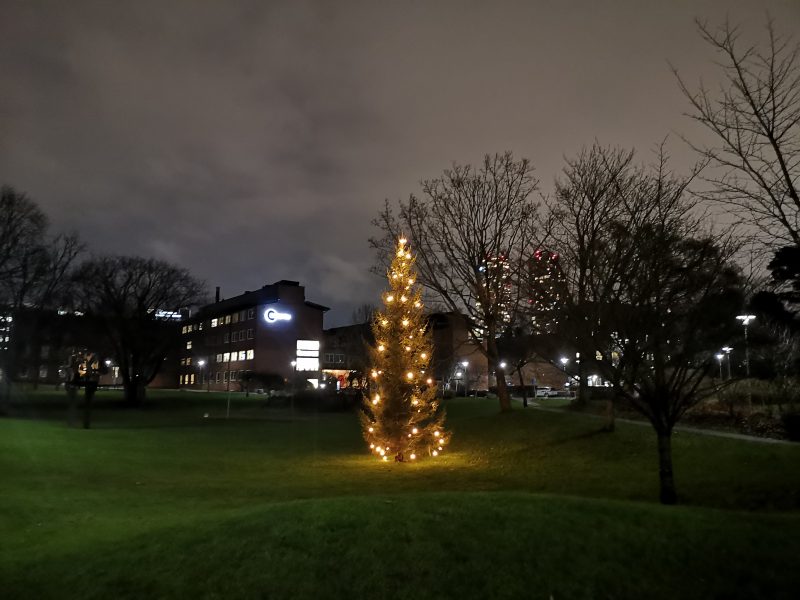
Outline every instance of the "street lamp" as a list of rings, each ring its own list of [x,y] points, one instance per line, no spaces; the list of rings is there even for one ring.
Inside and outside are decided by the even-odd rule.
[[[749,322],[755,319],[755,315],[739,315],[735,318],[741,321],[744,327],[745,341],[745,358],[746,376],[749,380],[750,374],[749,355],[748,332],[748,328]],[[752,394],[751,387],[748,383],[747,387],[748,397],[748,408],[752,413]]]
[[[294,413],[294,397],[296,393],[297,383],[297,361],[293,359],[290,363],[293,369],[293,376],[291,388],[291,394],[290,409],[293,416]]]
[[[728,346],[724,346],[723,348],[722,346],[722,350],[727,356],[727,360],[728,368],[727,366],[728,376],[728,380],[732,379],[731,378],[731,361],[730,354],[733,348],[733,347]]]
[[[201,378],[200,385],[200,389],[202,389],[202,387],[203,379],[207,379],[205,376],[205,371],[204,367],[206,363],[206,361],[202,359],[198,361],[198,365],[200,368]]]
[[[465,396],[469,397],[468,388],[469,381],[468,376],[468,366],[469,362],[465,360],[460,364],[463,366],[464,370],[465,393]]]
[[[735,318],[741,321],[744,327],[745,347],[745,357],[746,375],[748,379],[750,376],[749,354],[748,333],[748,326],[750,321],[755,320],[756,316],[754,315],[740,315]]]
[[[719,353],[714,356],[718,359],[719,365],[720,380],[721,382],[723,377],[722,370],[722,361],[724,357],[724,354],[720,353]]]

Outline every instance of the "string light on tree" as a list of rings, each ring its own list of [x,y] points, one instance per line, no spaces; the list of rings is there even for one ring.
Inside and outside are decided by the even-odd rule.
[[[387,461],[392,454],[396,462],[417,461],[427,456],[436,457],[443,451],[445,442],[451,437],[444,433],[444,412],[436,398],[436,388],[432,379],[423,375],[429,369],[432,352],[430,334],[425,331],[421,289],[414,287],[415,280],[414,261],[406,240],[401,237],[387,275],[389,289],[383,294],[384,308],[374,316],[373,331],[378,342],[371,354],[373,376],[361,418],[364,437],[373,454],[381,461]]]

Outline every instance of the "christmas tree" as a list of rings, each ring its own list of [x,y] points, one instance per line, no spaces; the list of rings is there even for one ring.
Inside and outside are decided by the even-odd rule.
[[[401,238],[388,272],[389,289],[383,295],[384,309],[375,315],[372,326],[376,344],[371,350],[372,365],[369,392],[365,399],[365,409],[361,416],[364,436],[372,452],[381,460],[388,461],[390,456],[399,462],[440,455],[450,436],[443,428],[445,414],[436,397],[436,386],[429,371],[432,349],[430,335],[426,331],[420,287],[415,285],[414,261],[406,240]]]

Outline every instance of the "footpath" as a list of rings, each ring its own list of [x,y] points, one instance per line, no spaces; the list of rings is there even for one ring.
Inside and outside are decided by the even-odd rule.
[[[781,439],[761,437],[737,433],[678,425],[674,429],[675,432],[683,432],[738,440],[758,443],[788,445],[799,444],[797,442]],[[565,408],[554,408],[541,406],[538,402],[528,399],[528,407],[545,412],[579,414],[592,419],[601,420],[605,420],[606,416],[582,412],[571,411]],[[623,423],[647,427],[651,427],[650,423],[645,421],[618,417],[614,420],[619,423]],[[522,403],[520,398],[514,398],[515,401]]]

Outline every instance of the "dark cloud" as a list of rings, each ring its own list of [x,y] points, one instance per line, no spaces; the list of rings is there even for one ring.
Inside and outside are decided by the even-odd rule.
[[[328,324],[346,322],[354,305],[375,300],[381,281],[368,274],[370,222],[385,198],[395,199],[417,190],[419,180],[436,175],[453,161],[478,161],[483,153],[510,149],[535,161],[545,191],[560,168],[562,157],[595,140],[647,149],[673,130],[691,131],[681,114],[685,106],[667,66],[669,59],[691,80],[713,76],[711,57],[694,32],[693,17],[742,22],[748,35],[758,36],[768,9],[781,28],[792,33],[800,22],[800,5],[794,0],[763,2],[444,2],[360,3],[330,2],[75,2],[4,2],[0,11],[0,179],[34,195],[61,229],[77,229],[96,251],[147,254],[181,263],[229,295],[282,278],[301,279],[311,299],[334,306]],[[691,156],[676,142],[677,164],[687,167]]]

